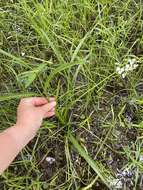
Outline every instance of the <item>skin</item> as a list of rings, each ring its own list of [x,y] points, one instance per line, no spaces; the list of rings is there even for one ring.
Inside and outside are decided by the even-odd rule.
[[[49,101],[45,98],[39,97],[33,97],[29,98],[25,98],[20,101],[17,111],[17,121],[15,125],[5,130],[4,132],[0,133],[0,152],[2,153],[0,157],[0,174],[4,173],[3,172],[10,164],[15,158],[22,149],[33,139],[41,125],[44,118],[49,118],[55,115],[55,109],[56,103],[55,98],[50,98]]]

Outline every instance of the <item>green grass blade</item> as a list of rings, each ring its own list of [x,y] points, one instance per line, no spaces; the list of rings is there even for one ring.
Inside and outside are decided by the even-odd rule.
[[[1,49],[0,50],[0,54],[2,54],[6,56],[11,58],[12,59],[16,61],[16,63],[29,68],[31,66],[27,65],[30,63],[27,63],[21,59],[5,51]]]
[[[3,94],[1,95],[0,93],[0,102],[4,101],[8,101],[14,99],[18,99],[22,98],[27,97],[37,96],[39,94],[33,93],[18,93],[20,94],[16,93],[18,94],[14,93],[16,94]]]
[[[143,99],[140,99],[136,100],[137,104],[142,105],[143,105]]]
[[[77,65],[83,64],[83,62],[76,62],[74,63],[66,63],[62,64],[58,67],[55,69],[51,71],[51,73],[47,78],[45,84],[45,88],[44,88],[46,92],[47,87],[48,88],[51,81],[54,77],[55,75],[61,72],[74,66]]]
[[[90,184],[87,186],[81,189],[82,190],[90,190],[95,183],[98,179],[98,176],[96,176],[94,180],[92,180]]]
[[[65,63],[65,62],[62,56],[59,51],[54,44],[46,32],[43,31],[45,30],[40,29],[42,30],[40,30],[43,37],[45,37],[45,38],[54,52],[57,57],[58,61],[61,63]]]
[[[21,82],[22,84],[22,81],[25,85],[25,88],[29,87],[34,81],[37,77],[39,74],[40,73],[46,70],[47,68],[46,64],[42,64],[37,67],[32,69],[32,70],[24,72],[19,74],[18,77],[19,82]]]
[[[89,37],[90,37],[90,36],[96,27],[96,24],[90,31],[86,33],[86,34],[80,41],[74,52],[72,56],[71,61],[72,63],[74,61],[77,55],[85,40]]]
[[[69,134],[69,139],[73,145],[77,150],[81,157],[82,156],[90,166],[96,173],[100,178],[104,184],[106,184],[107,187],[112,188],[110,185],[111,181],[115,179],[114,178],[110,172],[107,169],[106,170],[102,164],[92,159],[83,148],[78,142],[72,134]]]

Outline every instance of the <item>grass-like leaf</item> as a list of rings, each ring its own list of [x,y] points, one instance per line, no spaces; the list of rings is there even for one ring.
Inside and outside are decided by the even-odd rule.
[[[68,63],[70,64],[66,63],[60,65],[55,69],[51,71],[51,73],[47,78],[45,84],[45,90],[48,88],[51,81],[55,75],[63,71],[72,67],[76,65],[80,65],[84,63],[82,62],[76,62],[72,63]]]
[[[13,55],[12,54],[5,51],[1,49],[0,50],[0,54],[2,54],[10,58],[16,62],[16,63],[25,67],[30,68],[30,65],[24,61],[20,58]]]
[[[33,93],[14,93],[16,94],[12,93],[14,94],[3,94],[1,95],[0,93],[0,102],[4,101],[8,101],[14,99],[18,99],[22,98],[27,97],[37,96],[39,94]]]
[[[32,70],[24,72],[18,75],[18,80],[23,83],[25,84],[25,88],[29,87],[36,78],[40,72],[41,73],[43,71],[45,71],[47,67],[46,64],[41,64],[41,65],[35,68],[36,69],[33,68]]]
[[[75,138],[70,132],[69,134],[69,139],[80,155],[81,156],[84,158],[89,165],[96,173],[100,178],[104,184],[105,183],[110,189],[112,188],[110,184],[112,180],[113,182],[114,178],[110,172],[111,171],[109,171],[106,169],[105,168],[102,164],[97,161],[93,160],[87,153],[84,149],[78,142]]]

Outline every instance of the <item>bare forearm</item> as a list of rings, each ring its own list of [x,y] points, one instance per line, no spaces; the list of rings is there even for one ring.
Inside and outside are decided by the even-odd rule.
[[[56,103],[55,98],[50,98],[49,101],[45,98],[41,97],[33,97],[29,98],[25,98],[20,101],[17,112],[17,121],[15,126],[11,127],[0,134],[0,174],[7,168],[24,146],[28,144],[28,143],[35,135],[37,131],[40,127],[44,118],[48,118],[53,116],[54,114],[55,116],[55,109]]]
[[[0,154],[1,152],[0,159],[0,175],[6,169],[15,158],[22,149],[34,136],[35,135],[34,132],[32,134],[30,131],[22,130],[25,129],[21,127],[14,125],[16,126],[11,127],[4,131],[5,132],[0,133]]]

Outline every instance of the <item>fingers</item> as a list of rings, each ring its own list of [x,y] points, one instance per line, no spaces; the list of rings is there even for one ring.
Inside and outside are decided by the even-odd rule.
[[[49,100],[49,102],[55,101],[57,99],[54,97],[50,97]]]
[[[52,109],[44,114],[44,118],[48,118],[54,116],[55,114],[55,107],[52,108]]]
[[[34,98],[33,99],[33,104],[36,106],[41,106],[48,103],[48,102],[54,102],[55,100],[55,98],[53,97],[49,98],[49,101],[45,98],[43,97],[36,97]]]
[[[20,103],[29,104],[30,106],[30,104],[34,106],[40,106],[44,105],[48,103],[48,100],[46,98],[42,97],[33,97],[29,98],[25,98],[21,99]],[[52,97],[50,99],[49,97],[49,102],[52,102],[56,100],[54,99],[56,98]]]
[[[54,112],[55,111],[55,107],[51,109],[50,112]]]
[[[36,106],[40,106],[44,105],[48,103],[48,100],[46,98],[42,97],[34,97],[32,100],[33,105]]]
[[[21,106],[25,105],[29,107],[30,106],[31,108],[31,106],[35,109],[37,109],[37,113],[38,111],[40,115],[44,118],[48,118],[56,114],[55,113],[56,102],[54,97],[49,98],[49,100],[45,99],[47,98],[41,97],[32,97],[30,98],[25,98],[21,100],[20,104]]]
[[[54,116],[55,115],[55,111],[50,111],[52,112],[47,112],[44,116],[44,118],[48,118]]]
[[[56,102],[54,101],[51,102],[41,107],[40,108],[44,115],[48,112],[51,112],[49,111],[54,112],[55,110]]]
[[[21,99],[20,103],[25,104],[33,105],[34,106],[38,106],[43,105],[47,103],[48,103],[47,99],[42,97],[31,97],[29,98],[25,98]]]
[[[44,118],[48,118],[54,115],[55,115],[55,107],[53,107],[50,111],[45,113],[44,116]]]

